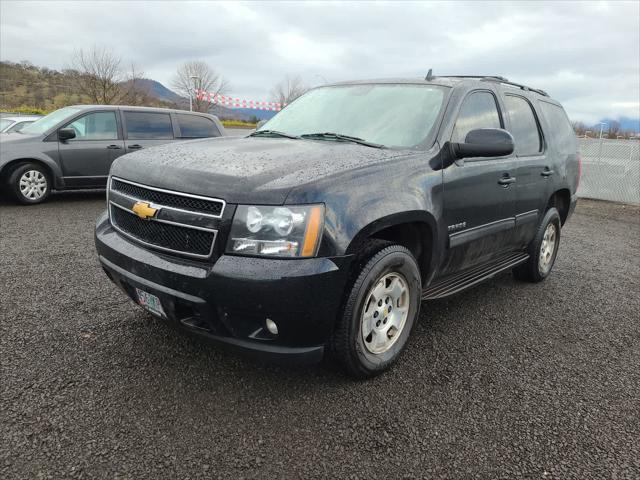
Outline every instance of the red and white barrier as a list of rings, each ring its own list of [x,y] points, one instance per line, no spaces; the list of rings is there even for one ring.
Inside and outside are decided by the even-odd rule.
[[[209,103],[220,105],[233,108],[251,108],[260,110],[279,111],[285,106],[276,102],[264,102],[235,98],[222,95],[215,93],[207,92],[203,90],[196,90],[196,97],[198,100],[202,100],[206,99]]]

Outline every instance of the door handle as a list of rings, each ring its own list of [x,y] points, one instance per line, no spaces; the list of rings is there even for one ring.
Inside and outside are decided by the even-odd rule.
[[[541,172],[541,176],[545,177],[549,177],[550,176],[555,172],[547,167]]]
[[[503,177],[498,180],[498,184],[502,185],[502,186],[506,187],[511,184],[516,182],[516,177]]]
[[[112,144],[113,145],[109,145],[105,148],[110,149],[120,149],[122,148],[118,145]]]
[[[134,144],[132,145],[128,145],[128,147],[126,148],[133,150],[141,149],[143,148],[142,145],[138,144]]]

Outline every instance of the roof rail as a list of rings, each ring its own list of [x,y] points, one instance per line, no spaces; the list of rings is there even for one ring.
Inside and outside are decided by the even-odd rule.
[[[489,75],[491,76],[470,75],[466,76],[452,75],[444,75],[440,77],[453,78],[462,78],[479,79],[482,81],[489,81],[517,87],[523,90],[527,91],[531,91],[547,97],[549,97],[548,93],[543,90],[539,89],[532,88],[525,85],[509,81],[507,78],[501,76],[497,76]]]

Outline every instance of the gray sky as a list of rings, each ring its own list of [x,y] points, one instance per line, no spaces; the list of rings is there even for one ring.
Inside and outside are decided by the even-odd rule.
[[[28,60],[37,65],[59,68],[67,65],[74,48],[107,45],[127,61],[135,63],[149,77],[168,85],[177,65],[188,60],[205,60],[230,80],[232,95],[254,100],[267,100],[271,87],[287,74],[300,75],[310,85],[340,80],[402,76],[424,76],[430,67],[437,74],[495,74],[545,90],[563,103],[572,119],[594,122],[604,117],[640,117],[640,1],[606,1],[530,3],[526,2],[381,3],[263,2],[250,3],[134,1],[21,2],[0,0],[0,60]]]

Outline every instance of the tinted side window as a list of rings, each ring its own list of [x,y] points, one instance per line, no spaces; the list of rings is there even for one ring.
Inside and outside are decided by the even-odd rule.
[[[577,149],[577,144],[575,134],[567,116],[563,108],[557,105],[542,101],[538,102],[542,109],[542,113],[550,127],[550,132],[546,132],[550,135],[555,147],[563,154],[567,155],[576,153]]]
[[[113,140],[118,138],[116,118],[115,112],[111,111],[95,112],[83,116],[66,125],[64,128],[72,128],[76,134],[75,140]]]
[[[495,98],[490,92],[480,91],[474,92],[465,98],[458,115],[452,137],[452,142],[464,142],[466,136],[469,131],[480,128],[502,128]]]
[[[190,138],[213,137],[220,135],[213,122],[209,118],[193,115],[177,114],[178,123],[180,128],[181,137]]]
[[[510,95],[505,95],[505,104],[510,121],[511,131],[515,141],[515,145],[516,155],[521,156],[535,155],[542,152],[542,141],[536,119],[535,118],[532,107],[526,99]]]
[[[173,139],[173,133],[170,115],[167,113],[143,112],[137,112],[125,111],[124,114],[126,123],[126,127],[128,135],[128,139]]]

